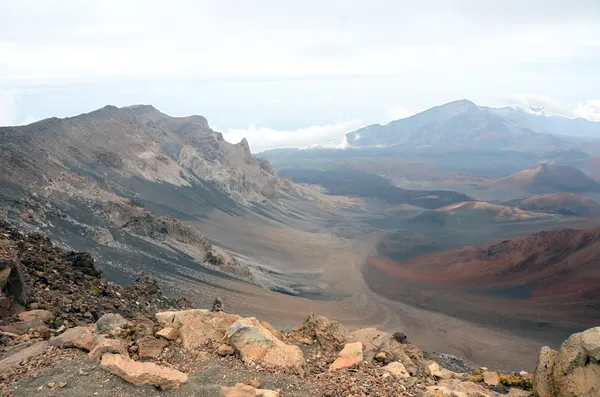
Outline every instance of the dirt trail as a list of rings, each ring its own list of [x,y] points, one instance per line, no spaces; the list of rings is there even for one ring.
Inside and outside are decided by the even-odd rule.
[[[362,277],[362,268],[368,254],[377,240],[375,235],[367,236],[361,240],[343,240],[331,235],[312,235],[312,239],[304,238],[299,244],[265,233],[262,240],[273,250],[281,250],[283,259],[293,258],[285,264],[295,273],[307,269],[306,260],[312,269],[322,273],[315,283],[337,294],[345,294],[345,298],[337,300],[318,300],[280,294],[235,280],[207,280],[200,286],[194,281],[183,279],[168,279],[168,284],[179,292],[183,291],[186,296],[196,304],[208,307],[216,295],[220,296],[226,304],[227,310],[245,316],[257,316],[282,329],[290,329],[302,322],[311,311],[339,321],[349,328],[374,327],[389,331],[401,331],[407,334],[410,340],[425,351],[436,351],[453,354],[467,358],[478,364],[505,370],[533,370],[540,343],[519,337],[508,332],[486,328],[439,313],[421,309],[387,299],[370,290]],[[266,230],[257,227],[253,233],[258,235]],[[292,263],[300,264],[293,270]],[[315,257],[319,257],[319,263],[314,263]],[[327,252],[321,256],[314,254]],[[315,249],[309,251],[311,244]]]

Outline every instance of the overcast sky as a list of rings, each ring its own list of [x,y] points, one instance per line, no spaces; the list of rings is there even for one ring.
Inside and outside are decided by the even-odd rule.
[[[372,122],[385,123],[452,100],[467,98],[478,104],[492,106],[514,105],[544,107],[549,113],[600,121],[600,0],[510,0],[434,1],[374,0],[173,0],[167,1],[145,0],[0,0],[0,125],[24,124],[41,118],[71,116],[110,104],[121,106],[140,103],[152,104],[170,115],[202,114],[231,141],[247,136],[254,151],[275,147],[304,146],[312,144],[339,144],[342,134]]]

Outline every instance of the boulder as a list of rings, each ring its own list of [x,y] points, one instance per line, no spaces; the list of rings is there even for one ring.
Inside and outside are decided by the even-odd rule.
[[[14,298],[17,303],[24,307],[27,305],[26,285],[23,276],[23,272],[21,262],[17,259],[5,261],[0,260],[0,268],[4,271],[7,278],[1,289],[6,290],[7,296]],[[6,270],[8,268],[10,272]]]
[[[180,336],[179,330],[171,327],[166,327],[156,333],[156,335],[172,341],[173,341],[177,340]]]
[[[38,309],[36,310],[32,310],[19,313],[17,316],[21,321],[31,324],[42,324],[47,322],[54,318],[53,313],[46,310]]]
[[[133,339],[138,339],[147,336],[152,336],[154,333],[154,323],[152,320],[145,318],[141,319],[138,319],[133,322]]]
[[[487,371],[483,373],[483,381],[486,385],[491,386],[497,386],[500,382],[500,377],[498,373],[489,371]]]
[[[49,340],[49,345],[60,348],[70,348],[75,347],[86,350],[91,350],[95,340],[96,334],[96,327],[85,327],[80,326],[71,328],[59,335]]]
[[[226,344],[221,344],[218,349],[217,352],[218,355],[223,356],[233,355],[235,352],[234,348]]]
[[[489,390],[478,384],[468,381],[462,381],[455,379],[450,380],[442,380],[437,385],[429,386],[426,389],[430,396],[435,397],[470,397],[474,396],[481,397],[495,397],[499,394]]]
[[[532,392],[527,391],[522,389],[511,387],[507,395],[509,397],[528,397],[532,396]]]
[[[222,386],[220,390],[220,396],[227,397],[254,397],[257,395],[256,390],[254,387],[240,383],[237,383],[234,387],[230,387]]]
[[[537,364],[533,376],[533,389],[538,397],[554,397],[552,373],[557,352],[549,347],[545,346],[540,349],[538,355]]]
[[[431,361],[427,361],[427,367],[431,375],[438,379],[450,379],[454,377],[455,377],[456,373],[453,372],[441,367],[436,361],[430,360]]]
[[[570,336],[561,346],[556,355],[552,371],[553,389],[556,397],[595,396],[600,396],[600,327],[595,327],[580,333],[576,333]]]
[[[225,307],[222,301],[218,296],[213,303],[213,305],[211,311],[214,312],[221,312],[225,311]]]
[[[352,335],[356,340],[362,343],[365,349],[364,355],[367,362],[372,362],[378,353],[385,353],[385,359],[384,363],[389,363],[395,361],[401,362],[412,376],[426,377],[429,373],[421,351],[415,345],[401,343],[396,340],[393,335],[374,328],[363,328],[353,332]]]
[[[0,361],[0,379],[2,376],[2,374],[8,374],[8,372],[18,367],[19,367],[20,363],[24,361],[40,355],[46,351],[50,347],[47,341],[42,341],[25,348],[18,351],[12,354]]]
[[[54,316],[51,312],[44,310],[37,309],[19,313],[16,317],[20,320],[0,327],[0,331],[13,333],[19,335],[26,334],[29,330],[44,326],[45,323],[54,318]]]
[[[284,368],[294,368],[301,370],[304,365],[304,359],[303,354],[299,347],[288,344],[282,341],[268,329],[261,325],[256,318],[243,318],[236,321],[227,329],[226,338],[231,346],[233,346],[239,353],[243,361],[247,363],[253,361],[268,366]]]
[[[11,303],[9,298],[5,296],[0,292],[0,319],[2,319],[10,316],[11,314]]]
[[[130,333],[131,324],[122,316],[116,313],[108,313],[100,317],[96,323],[96,329],[99,334],[105,334],[116,337],[126,338]]]
[[[363,346],[361,342],[353,342],[345,345],[343,349],[339,353],[337,358],[329,367],[330,371],[338,369],[349,368],[355,367],[361,365],[363,361]]]
[[[0,291],[4,289],[7,284],[11,270],[12,270],[10,266],[7,266],[2,269],[0,269]]]
[[[136,341],[138,348],[139,358],[149,358],[154,359],[159,358],[166,346],[170,343],[163,339],[158,339],[152,336],[146,336],[141,338]]]
[[[393,362],[383,367],[382,370],[398,378],[406,378],[410,377],[410,375],[406,370],[406,369],[402,363],[398,362]]]
[[[195,309],[182,311],[157,313],[156,317],[160,324],[179,331],[180,336],[184,349],[193,349],[204,345],[212,341],[220,341],[224,336],[228,328],[241,317],[237,315],[229,314],[222,312],[210,312],[206,310]]]
[[[290,339],[300,341],[311,340],[316,340],[327,354],[333,355],[340,351],[348,343],[355,342],[355,338],[350,333],[343,325],[336,321],[330,320],[322,316],[317,316],[311,313],[301,326],[292,330],[288,336]]]
[[[208,313],[210,311],[203,309],[189,309],[191,310],[174,311],[160,312],[155,314],[155,316],[160,325],[164,327],[169,326],[174,328],[179,329],[187,317],[194,317]]]
[[[90,348],[89,356],[94,359],[99,360],[107,353],[120,354],[128,357],[128,351],[127,347],[121,339],[112,339],[108,338],[104,335],[97,335],[94,340],[91,350]]]
[[[180,371],[148,362],[140,362],[134,361],[122,355],[107,353],[102,358],[101,367],[108,372],[120,377],[125,380],[137,386],[148,385],[152,385],[160,389],[177,389],[184,383],[188,382],[188,376]]]

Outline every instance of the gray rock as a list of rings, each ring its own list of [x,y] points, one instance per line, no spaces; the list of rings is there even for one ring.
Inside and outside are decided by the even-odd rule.
[[[432,360],[437,362],[440,367],[454,372],[460,373],[471,372],[479,368],[480,367],[476,365],[463,358],[458,357],[450,354],[435,352],[423,352],[423,355],[426,360]]]
[[[105,334],[117,337],[125,337],[128,333],[129,326],[129,322],[124,318],[120,315],[115,313],[107,313],[100,318],[96,323],[96,329],[99,334]]]
[[[553,369],[557,352],[549,347],[544,345],[540,350],[537,361],[537,365],[533,375],[533,389],[538,397],[554,397],[552,374]]]
[[[600,327],[594,327],[583,332],[571,335],[561,346],[556,356],[554,367],[552,373],[554,392],[556,397],[595,396],[600,396]]]

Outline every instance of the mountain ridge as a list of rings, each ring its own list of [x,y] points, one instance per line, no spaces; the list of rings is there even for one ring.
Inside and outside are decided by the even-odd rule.
[[[491,108],[478,106],[467,99],[463,99],[434,107],[406,118],[392,121],[386,125],[374,124],[346,134],[345,137],[348,144],[354,147],[385,147],[401,145],[426,146],[437,146],[444,145],[481,148],[492,147],[509,149],[514,147],[557,146],[568,144],[565,139],[549,134],[541,134],[529,128],[518,125],[515,121],[505,117]]]

